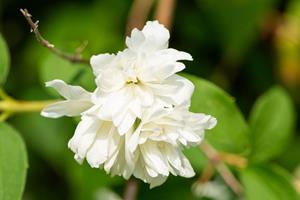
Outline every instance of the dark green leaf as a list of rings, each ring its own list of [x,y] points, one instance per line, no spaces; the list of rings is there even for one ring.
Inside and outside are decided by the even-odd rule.
[[[21,199],[25,183],[27,167],[28,167],[26,149],[23,140],[19,135],[16,130],[11,127],[5,123],[1,122],[0,125],[0,185],[0,200],[17,200]]]
[[[287,93],[283,88],[279,87],[275,87],[260,97],[255,104],[251,112],[250,117],[250,122],[252,142],[253,142],[251,158],[256,161],[264,161],[273,158],[282,152],[286,148],[289,143],[292,136],[295,125],[295,114],[294,107],[292,101]]]

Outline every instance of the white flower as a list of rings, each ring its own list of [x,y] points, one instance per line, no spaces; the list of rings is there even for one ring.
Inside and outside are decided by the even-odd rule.
[[[69,141],[68,146],[75,154],[74,158],[81,164],[85,158],[91,167],[99,168],[100,166],[104,166],[104,169],[109,173],[113,175],[120,175],[127,179],[132,175],[135,163],[137,158],[133,157],[134,154],[130,153],[126,153],[125,142],[126,137],[121,135],[111,121],[105,121],[100,119],[91,113],[93,104],[91,100],[91,94],[80,87],[68,85],[64,82],[60,80],[54,80],[46,83],[46,87],[51,87],[57,90],[66,100],[61,101],[51,104],[42,110],[41,115],[46,117],[55,118],[63,116],[75,116],[82,115],[81,120],[76,128],[74,135]],[[133,131],[133,127],[128,132]],[[126,134],[131,136],[131,133]],[[125,156],[127,160],[125,162]]]
[[[183,63],[178,62],[178,60],[192,60],[191,55],[187,53],[168,48],[169,32],[164,26],[155,21],[148,22],[142,30],[132,29],[131,37],[127,37],[126,42],[128,48],[123,51],[116,54],[101,54],[96,56],[92,56],[91,63],[94,73],[97,77],[96,82],[98,87],[94,96],[93,101],[99,108],[98,116],[102,119],[107,120],[112,120],[122,134],[128,131],[135,121],[137,117],[140,118],[142,113],[143,108],[151,106],[155,99],[159,98],[171,104],[178,105],[190,98],[194,87],[192,83],[186,79],[174,74],[186,68]]]
[[[213,116],[189,112],[190,101],[194,86],[191,82],[175,73],[183,70],[185,66],[177,60],[193,60],[189,54],[168,48],[169,32],[156,21],[148,22],[141,32],[135,28],[132,32],[131,37],[126,39],[127,49],[114,55],[106,54],[100,54],[91,58],[91,64],[96,77],[97,89],[91,93],[78,86],[70,86],[60,80],[49,81],[45,85],[56,89],[66,100],[51,104],[42,111],[43,116],[55,118],[63,116],[81,116],[81,120],[76,128],[74,135],[69,141],[68,146],[75,154],[74,158],[81,164],[86,159],[91,167],[98,168],[103,167],[108,174],[123,176],[126,180],[132,175],[150,184],[151,188],[163,183],[170,174],[186,177],[194,176],[194,172],[188,160],[182,152],[183,148],[199,144],[203,139],[205,130],[213,128],[217,122]]]
[[[128,154],[129,153],[126,147],[126,139],[125,135],[120,135],[117,129],[111,121],[105,121],[101,120],[96,117],[83,115],[80,122],[77,127],[74,135],[71,139],[68,144],[69,147],[75,154],[74,158],[80,163],[85,159],[86,159],[90,166],[94,168],[104,167],[105,171],[113,175],[117,175],[122,176],[127,179],[131,176],[134,169],[135,157]]]
[[[167,178],[169,174],[178,175],[185,177],[190,177],[194,176],[194,172],[188,160],[181,151],[182,147],[186,147],[199,144],[202,140],[204,136],[204,130],[213,128],[216,124],[216,119],[208,115],[192,113],[188,111],[189,106],[188,104],[184,104],[178,107],[168,107],[165,105],[157,102],[156,105],[146,111],[139,125],[130,138],[128,146],[130,152],[133,152],[139,156],[134,172],[134,176],[141,179],[145,182],[150,183],[150,187],[154,187],[163,183]]]

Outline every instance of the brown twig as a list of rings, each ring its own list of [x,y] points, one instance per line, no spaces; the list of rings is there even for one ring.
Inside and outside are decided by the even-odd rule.
[[[211,163],[209,163],[204,169],[201,176],[199,177],[198,181],[199,183],[203,183],[207,182],[211,179],[214,174],[214,170],[215,170]]]
[[[242,193],[242,187],[238,180],[235,177],[224,162],[221,157],[217,150],[216,150],[209,144],[205,142],[203,142],[200,146],[201,150],[202,150],[209,160],[210,162],[219,173],[227,184],[237,195],[241,195]]]
[[[132,177],[132,178],[129,179],[126,184],[124,192],[124,200],[135,200],[137,195],[138,189],[138,183],[137,179],[136,179]]]
[[[219,152],[219,153],[221,160],[222,160],[227,163],[227,164],[232,165],[236,167],[241,168],[241,169],[246,167],[248,163],[248,160],[245,158],[241,156],[234,154],[227,153],[223,152]]]
[[[39,21],[38,20],[35,22],[32,21],[32,16],[28,11],[27,9],[20,9],[21,12],[27,21],[31,28],[31,32],[33,32],[34,33],[37,40],[40,44],[47,48],[53,53],[58,56],[69,61],[73,63],[78,63],[89,64],[89,60],[86,60],[82,58],[81,53],[84,48],[77,48],[80,50],[77,50],[75,54],[72,54],[66,53],[61,50],[57,48],[51,43],[42,36],[38,28]]]
[[[174,12],[175,8],[176,0],[159,0],[158,3],[156,10],[155,17],[159,22],[163,24],[164,24],[170,31],[172,27],[173,17]]]

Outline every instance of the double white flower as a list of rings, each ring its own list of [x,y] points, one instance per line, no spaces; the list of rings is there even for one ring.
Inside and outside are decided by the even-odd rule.
[[[187,79],[175,74],[186,67],[178,60],[192,60],[191,54],[168,48],[169,31],[156,21],[146,23],[142,31],[135,29],[131,32],[131,37],[126,38],[127,49],[116,54],[103,54],[92,56],[91,63],[96,79],[97,89],[91,94],[80,87],[67,85],[62,80],[47,81],[46,86],[53,87],[67,100],[50,105],[41,112],[43,116],[56,118],[64,115],[71,116],[81,115],[81,120],[76,129],[74,135],[69,142],[68,146],[75,154],[75,159],[81,163],[85,158],[92,168],[103,166],[105,171],[113,175],[120,175],[127,179],[132,175],[150,184],[151,188],[163,183],[170,174],[186,177],[194,176],[194,172],[189,162],[182,152],[182,147],[199,144],[204,136],[204,130],[212,128],[216,125],[216,119],[208,115],[193,113],[189,112],[190,101],[194,88],[193,84]]]

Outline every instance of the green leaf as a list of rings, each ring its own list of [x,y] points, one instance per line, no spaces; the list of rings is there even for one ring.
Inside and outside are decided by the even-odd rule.
[[[5,123],[1,122],[0,125],[0,185],[0,200],[16,200],[21,199],[25,183],[26,176],[26,172],[28,167],[27,159],[26,150],[23,140],[19,135],[16,130],[11,127]]]
[[[67,174],[69,183],[72,188],[73,193],[71,199],[77,200],[81,200],[92,199],[96,196],[99,189],[105,187],[120,186],[125,181],[122,177],[118,176],[110,177],[112,176],[108,174],[102,169],[91,168],[89,164],[86,162],[82,165],[78,164],[73,157],[71,152],[68,159],[67,168]]]
[[[292,185],[291,176],[285,171],[279,167],[271,167],[267,166],[261,167],[257,166],[253,166],[246,169],[241,173],[242,183],[243,183],[246,197],[247,200],[298,200],[298,196]]]
[[[195,112],[204,113],[214,116],[218,121],[217,126],[211,130],[206,132],[208,133],[205,136],[208,140],[213,145],[220,150],[235,153],[245,153],[249,150],[248,127],[246,122],[240,111],[236,105],[233,98],[224,91],[212,83],[192,75],[183,75],[193,82],[195,86],[195,90],[192,99],[191,111]]]
[[[98,190],[97,191],[95,195],[97,197],[94,199],[101,200],[122,200],[122,198],[115,193],[115,192],[108,188],[102,188]]]
[[[87,199],[91,199],[95,196],[98,189],[104,186],[119,185],[122,183],[123,179],[118,176],[111,178],[102,168],[101,170],[92,168],[86,163],[82,165],[78,164],[73,157],[74,157],[74,153],[67,147],[67,141],[71,138],[75,128],[72,120],[68,118],[52,119],[45,118],[36,113],[28,113],[24,114],[21,114],[17,116],[12,120],[16,127],[21,130],[28,145],[34,151],[38,154],[50,164],[52,168],[56,170],[56,172],[68,182],[69,186],[72,190],[72,199],[76,200]]]
[[[1,87],[4,83],[6,79],[9,69],[10,60],[8,48],[4,39],[0,33],[0,85]]]
[[[63,175],[63,171],[62,168],[65,167],[66,160],[66,156],[72,157],[72,155],[67,147],[67,143],[73,131],[74,127],[72,120],[67,118],[54,119],[50,119],[42,117],[39,113],[23,113],[16,116],[11,120],[15,127],[22,132],[22,133],[27,145],[29,146],[31,150],[36,151],[36,153],[45,159],[55,170],[56,168],[57,173],[62,173],[59,175]]]
[[[250,115],[250,123],[252,144],[252,148],[251,159],[255,161],[265,161],[275,157],[281,153],[285,149],[289,143],[292,136],[295,125],[295,114],[294,107],[292,101],[290,97],[284,89],[280,87],[274,87],[258,99],[253,108]]]
[[[74,158],[74,154],[67,146],[68,140],[72,137],[75,127],[73,120],[69,118],[51,119],[45,118],[36,113],[25,113],[14,117],[12,121],[16,127],[21,130],[27,143],[31,150],[33,150],[49,163],[54,170],[62,177],[64,177],[72,191],[72,199],[76,200],[87,199],[93,199],[99,189],[104,186],[119,185],[123,182],[122,178],[118,176],[112,178],[111,176],[106,174],[106,173],[102,168],[101,170],[92,168],[85,162],[82,166],[76,162]],[[39,90],[34,90],[37,95]]]
[[[200,149],[199,147],[190,147],[192,148],[184,149],[184,153],[185,155],[191,163],[193,167],[196,172],[200,172],[208,163],[208,159],[207,158]]]

